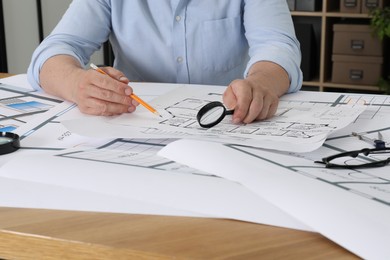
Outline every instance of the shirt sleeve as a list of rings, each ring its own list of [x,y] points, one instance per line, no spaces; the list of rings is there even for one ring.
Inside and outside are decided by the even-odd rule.
[[[290,12],[287,4],[285,0],[262,1],[256,0],[246,0],[244,10],[244,21],[245,33],[249,46],[249,54],[250,58],[243,76],[246,77],[251,66],[258,61],[270,61],[278,64],[286,70],[288,74],[290,82],[290,86],[288,92],[294,92],[299,90],[302,84],[303,76],[300,68],[301,56],[300,45],[296,37]]]
[[[33,88],[37,90],[41,90],[39,78],[39,74],[42,67],[46,60],[54,56],[63,54],[72,56],[78,60],[81,65],[85,66],[94,52],[100,48],[102,44],[108,39],[111,27],[110,10],[110,0],[74,0],[71,4],[61,20],[50,35],[44,39],[34,52],[27,73],[28,79]]]

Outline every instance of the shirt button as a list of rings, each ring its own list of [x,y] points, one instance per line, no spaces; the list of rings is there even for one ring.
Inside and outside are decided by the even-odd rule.
[[[179,22],[181,21],[181,16],[176,16],[175,19],[178,23]]]
[[[176,59],[178,63],[182,63],[183,61],[183,57],[179,56],[180,57],[176,57],[178,58]]]

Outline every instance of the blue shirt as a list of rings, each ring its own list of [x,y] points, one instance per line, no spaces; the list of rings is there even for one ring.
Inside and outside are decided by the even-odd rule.
[[[53,31],[34,52],[28,71],[29,81],[35,89],[39,89],[39,72],[46,59],[59,54],[67,54],[76,58],[85,67],[88,63],[91,55],[109,39],[115,55],[114,67],[120,70],[132,81],[204,84],[213,85],[228,85],[233,79],[244,78],[253,63],[264,60],[274,62],[280,65],[288,72],[291,83],[289,93],[298,90],[302,82],[302,73],[300,69],[301,54],[294,30],[291,15],[285,0],[74,0],[60,22]]]

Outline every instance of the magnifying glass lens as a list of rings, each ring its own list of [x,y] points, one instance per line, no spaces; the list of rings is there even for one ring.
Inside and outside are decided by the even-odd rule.
[[[200,123],[203,125],[208,125],[213,124],[221,119],[222,116],[223,118],[225,114],[225,110],[224,107],[219,106],[217,107],[211,108],[211,109],[204,113],[200,120]]]
[[[223,104],[218,101],[214,101],[207,104],[200,109],[197,115],[197,119],[200,126],[206,128],[210,128],[216,125],[222,121],[226,114],[233,114],[233,110],[229,111],[227,111]]]
[[[0,145],[5,144],[12,142],[13,142],[13,138],[8,137],[0,136]]]

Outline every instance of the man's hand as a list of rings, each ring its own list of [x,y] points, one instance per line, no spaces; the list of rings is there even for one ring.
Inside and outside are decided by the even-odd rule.
[[[234,109],[233,120],[234,123],[250,123],[256,120],[262,120],[270,118],[276,113],[280,96],[287,92],[289,85],[288,75],[285,70],[278,65],[270,62],[258,62],[252,66],[252,67],[247,78],[245,79],[234,80],[227,88],[223,96],[223,101],[228,109]]]
[[[73,91],[72,95],[81,112],[93,115],[115,115],[134,111],[137,103],[129,97],[133,90],[127,85],[129,81],[121,72],[110,67],[100,68],[109,75],[104,75],[94,70],[80,71],[79,81]]]
[[[109,75],[102,74],[94,70],[84,70],[80,65],[73,57],[65,55],[60,55],[53,57],[46,61],[41,71],[40,76],[41,86],[47,92],[77,104],[81,112],[93,115],[103,115],[105,116],[116,115],[128,112],[133,112],[138,104],[136,101],[130,98],[130,94],[134,91],[128,84],[129,80],[119,71],[110,67],[100,68]]]
[[[272,117],[275,113],[277,109],[279,98],[271,89],[261,85],[261,83],[257,83],[246,79],[241,80],[235,80],[230,84],[224,94],[223,98],[224,102],[228,109],[234,109],[233,120],[234,123],[250,123],[256,120],[263,120]]]

